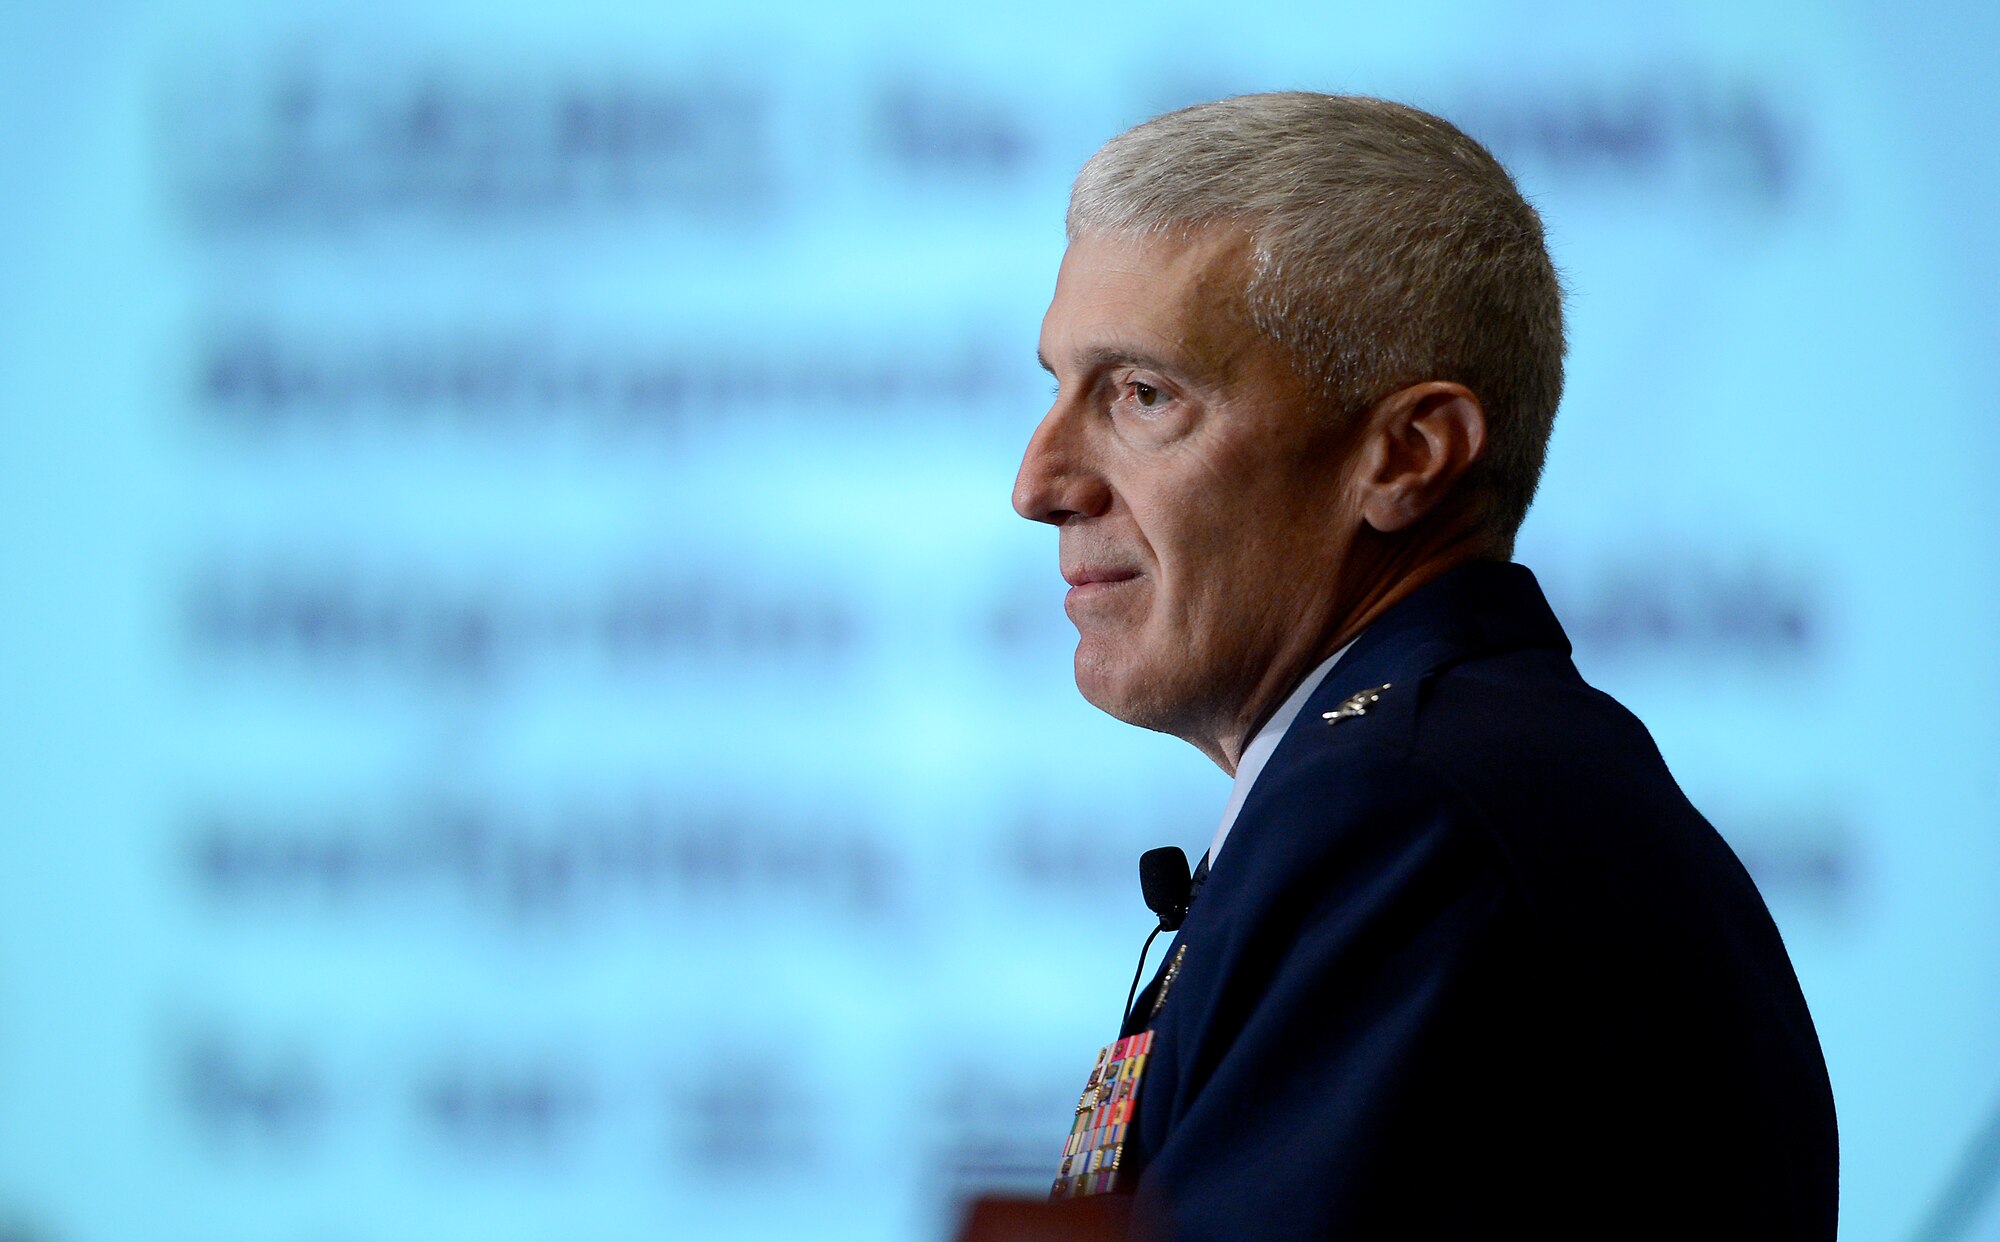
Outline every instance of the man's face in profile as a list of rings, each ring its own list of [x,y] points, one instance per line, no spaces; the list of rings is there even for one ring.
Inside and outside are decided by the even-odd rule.
[[[1012,498],[1021,515],[1060,526],[1060,570],[1072,586],[1064,607],[1080,633],[1074,670],[1087,700],[1122,720],[1191,738],[1238,712],[1274,671],[1302,676],[1336,611],[1336,583],[1355,522],[1345,483],[1343,438],[1285,352],[1253,328],[1243,298],[1249,239],[1233,226],[1216,226],[1187,237],[1131,239],[1087,234],[1071,244],[1040,333],[1040,356],[1059,382],[1055,401],[1028,444]]]

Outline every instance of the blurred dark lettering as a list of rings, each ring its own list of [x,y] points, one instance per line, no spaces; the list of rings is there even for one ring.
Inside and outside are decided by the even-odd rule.
[[[1709,810],[1711,819],[1726,838],[1767,899],[1790,909],[1802,909],[1823,918],[1840,918],[1853,912],[1866,871],[1850,816],[1802,805],[1763,813],[1737,808],[1725,795]]]
[[[976,1190],[1005,1188],[1045,1193],[1053,1167],[1048,1119],[1073,1103],[1077,1085],[1065,1080],[1033,1085],[1007,1080],[989,1063],[968,1061],[940,1075],[942,1086],[934,1105],[925,1114],[942,1122],[934,1139],[939,1149],[931,1163],[948,1177],[952,1201]]]
[[[821,671],[853,657],[862,637],[862,622],[854,607],[825,588],[798,582],[755,585],[717,573],[663,574],[641,571],[586,585],[540,591],[501,574],[457,586],[409,572],[313,566],[308,557],[279,555],[264,561],[219,566],[197,574],[188,595],[187,633],[192,653],[206,663],[239,664],[264,670],[343,678],[362,672],[410,681],[485,684],[549,661],[583,662],[587,668],[620,674],[689,661],[801,661]]]
[[[376,66],[295,65],[266,73],[218,74],[184,91],[170,143],[190,220],[210,232],[355,225],[379,219],[424,218],[444,224],[667,210],[715,219],[758,214],[772,197],[775,179],[764,88],[705,75],[635,82],[597,73],[504,80],[439,69],[397,74]]]
[[[1564,562],[1550,566],[1543,576],[1555,608],[1582,659],[1635,660],[1672,654],[1698,659],[1729,657],[1790,661],[1795,668],[1817,654],[1825,629],[1810,573],[1772,568],[1773,558],[1752,552],[1721,559],[1708,549],[1691,545],[1639,550],[1600,561],[1584,573]]]
[[[321,1136],[329,1117],[328,1093],[321,1073],[302,1052],[294,1050],[254,1058],[218,1036],[198,1039],[182,1051],[181,1075],[183,1099],[194,1125],[214,1147],[258,1153],[299,1151]]]
[[[502,441],[570,432],[602,445],[679,444],[728,430],[742,422],[789,417],[838,425],[945,415],[961,426],[965,413],[1016,414],[1028,400],[1023,367],[1006,365],[992,342],[966,334],[955,344],[931,347],[891,341],[856,349],[823,342],[775,354],[767,347],[692,347],[667,340],[621,348],[596,338],[574,344],[531,329],[387,335],[356,343],[326,336],[253,328],[216,336],[197,351],[195,397],[205,421],[258,442],[286,435],[342,436],[441,432]]]
[[[1757,661],[1767,672],[1802,672],[1821,652],[1829,624],[1816,575],[1803,568],[1776,568],[1783,560],[1757,549],[1725,552],[1692,541],[1578,555],[1542,550],[1524,550],[1523,559],[1535,569],[1582,661],[1587,665],[1705,662],[1716,659]],[[1049,587],[1049,572],[1037,569],[1009,582],[984,611],[978,637],[997,652],[1043,661],[1053,648],[1072,646],[1076,633],[1061,611],[1060,596]]]
[[[776,1181],[810,1170],[819,1160],[820,1125],[815,1099],[798,1083],[791,1056],[776,1048],[768,1056],[709,1064],[700,1080],[679,1086],[669,1093],[669,1112],[675,1120],[674,1153],[678,1162],[713,1173],[743,1175]]]
[[[633,795],[530,799],[417,797],[399,805],[342,813],[323,810],[207,810],[194,817],[186,841],[194,889],[216,910],[239,914],[374,913],[430,909],[442,902],[517,925],[612,916],[631,909],[677,917],[693,902],[805,905],[829,916],[857,919],[887,915],[902,903],[902,862],[873,831],[845,823],[751,808],[699,808],[658,792]]]
[[[1562,84],[1492,83],[1468,91],[1445,113],[1488,146],[1511,168],[1538,181],[1620,183],[1651,188],[1678,187],[1700,197],[1748,200],[1783,206],[1794,198],[1800,179],[1802,128],[1780,105],[1771,88],[1761,83],[1689,69],[1635,74],[1620,82],[1591,84],[1588,78]]]
[[[1141,803],[1078,805],[1058,810],[1047,807],[1025,807],[1009,817],[996,842],[1012,877],[1025,888],[1075,894],[1129,894],[1135,911],[1139,910],[1138,857],[1144,850],[1175,840],[1203,838],[1213,831],[1222,804],[1163,797]]]
[[[898,164],[913,170],[964,169],[1009,175],[1019,170],[1030,154],[1031,138],[1004,108],[980,105],[967,95],[928,90],[910,84],[885,91],[878,104],[880,133],[886,150]]]
[[[1017,188],[1068,176],[1037,156],[1066,146],[1027,100],[1008,99],[1005,82],[886,76],[837,88],[861,101],[789,96],[760,81],[667,67],[638,81],[619,72],[554,69],[508,77],[440,66],[417,68],[291,62],[185,76],[176,123],[167,130],[169,162],[189,219],[210,235],[422,221],[438,225],[574,222],[664,214],[714,229],[734,229],[819,200],[828,182],[880,180],[872,156],[908,177]],[[1535,180],[1621,184],[1715,200],[1789,204],[1801,183],[1803,109],[1785,106],[1767,83],[1697,66],[1634,72],[1612,83],[1588,74],[1480,80],[1442,110]],[[847,146],[826,141],[818,119],[845,110],[859,111],[869,123]],[[1148,91],[1120,116],[1153,112],[1160,99]],[[815,134],[810,164],[793,155],[800,132]]]
[[[489,1065],[453,1064],[439,1067],[415,1086],[419,1124],[442,1146],[459,1156],[483,1158],[520,1157],[546,1159],[555,1156],[592,1120],[593,1101],[575,1069],[543,1065],[499,1067]]]

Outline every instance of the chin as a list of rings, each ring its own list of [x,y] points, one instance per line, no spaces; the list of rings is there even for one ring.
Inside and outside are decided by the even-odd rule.
[[[1118,720],[1135,726],[1166,733],[1177,733],[1173,726],[1175,713],[1158,701],[1158,686],[1148,687],[1138,672],[1101,645],[1084,636],[1079,642],[1074,659],[1075,682],[1082,697],[1093,706]]]
[[[1124,707],[1124,678],[1116,663],[1102,647],[1087,636],[1079,639],[1074,658],[1074,676],[1077,687],[1083,698],[1093,706],[1116,718],[1129,721],[1130,717]]]

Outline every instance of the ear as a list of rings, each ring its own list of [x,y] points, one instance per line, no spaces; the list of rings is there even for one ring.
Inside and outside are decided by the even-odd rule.
[[[1439,507],[1471,465],[1483,455],[1486,445],[1486,416],[1477,396],[1461,384],[1432,380],[1402,389],[1378,402],[1367,414],[1365,438],[1358,456],[1359,472],[1355,480],[1361,518],[1376,531],[1391,533],[1411,528]]]

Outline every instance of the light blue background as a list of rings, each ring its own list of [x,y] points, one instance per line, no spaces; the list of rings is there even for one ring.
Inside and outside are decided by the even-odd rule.
[[[1785,933],[1824,1041],[1842,1120],[1845,1237],[1998,1236],[1976,1140],[2000,1097],[1996,1054],[2000,565],[1989,374],[1999,338],[1990,6],[1282,5],[1028,5],[968,16],[917,6],[13,4],[0,13],[0,1235],[0,1239],[940,1238],[963,1194],[1044,1187],[1090,1053],[1109,1036],[1146,924],[1132,865],[1144,847],[1206,844],[1228,782],[1190,748],[1100,718],[1075,696],[1051,534],[1008,510],[1015,462],[1048,397],[1032,349],[1059,256],[1067,179],[1100,141],[1165,107],[1244,90],[1302,87],[1382,93],[1444,112],[1493,144],[1543,210],[1572,298],[1571,376],[1542,491],[1518,552],[1550,589],[1587,674],[1647,720],[1684,785],[1750,863]]]

